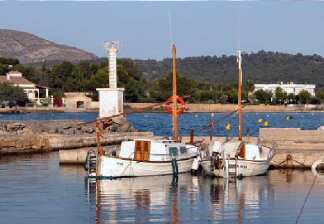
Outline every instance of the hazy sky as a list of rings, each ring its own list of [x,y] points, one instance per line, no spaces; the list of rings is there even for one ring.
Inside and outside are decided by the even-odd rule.
[[[170,56],[170,38],[174,40],[178,48],[179,57],[189,56],[233,54],[239,48],[246,51],[268,50],[292,53],[300,52],[304,54],[320,54],[324,56],[324,2],[272,2],[176,2],[25,2],[0,2],[0,27],[29,32],[52,41],[73,46],[87,50],[99,56],[106,55],[102,44],[107,40],[119,40],[121,44],[120,56],[138,58],[161,58]]]

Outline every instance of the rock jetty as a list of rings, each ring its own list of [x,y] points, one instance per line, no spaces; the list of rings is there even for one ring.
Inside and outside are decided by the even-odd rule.
[[[6,154],[21,153],[44,152],[53,151],[63,149],[72,149],[86,147],[96,146],[95,122],[87,122],[87,123],[76,120],[55,120],[51,121],[0,121],[0,154],[2,155]],[[102,143],[106,145],[119,143],[123,140],[131,139],[139,137],[144,137],[153,136],[153,133],[149,132],[138,132],[129,124],[125,118],[114,119],[113,124],[109,130],[105,130],[103,133]]]

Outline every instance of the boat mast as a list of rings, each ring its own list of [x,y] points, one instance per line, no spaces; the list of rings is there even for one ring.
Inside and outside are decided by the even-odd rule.
[[[239,140],[242,140],[243,136],[243,116],[242,99],[242,88],[243,76],[241,62],[242,64],[241,52],[239,49],[238,54],[237,62],[238,64],[239,77],[238,84],[238,104],[239,122]]]
[[[178,141],[179,136],[178,123],[177,104],[177,85],[176,66],[176,47],[174,43],[172,46],[173,68],[172,73],[173,78],[172,87],[172,104],[173,108],[172,113],[172,125],[173,139],[176,141]]]

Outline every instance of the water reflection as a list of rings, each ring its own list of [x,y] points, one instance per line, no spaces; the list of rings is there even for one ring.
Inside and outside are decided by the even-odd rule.
[[[85,172],[82,166],[58,166],[58,153],[8,157],[0,157],[0,223],[25,223],[29,224],[46,223],[79,223],[140,223],[255,223],[259,224],[288,223],[294,223],[312,183],[315,178],[311,171],[289,170],[272,170],[265,176],[245,178],[236,182],[226,182],[222,179],[213,179],[191,176],[190,174],[180,175],[178,181],[170,176],[132,178],[112,180],[103,180],[96,183],[88,183],[85,178]],[[324,201],[324,178],[318,178],[306,204],[299,223],[323,223],[324,215],[323,211]]]
[[[164,222],[177,224],[178,223],[209,221],[219,221],[229,219],[236,220],[241,224],[245,218],[258,218],[258,210],[262,209],[262,204],[268,201],[273,201],[274,197],[274,191],[267,176],[247,178],[241,180],[228,182],[221,179],[212,179],[200,177],[193,177],[188,174],[179,175],[179,179],[175,179],[171,176],[151,177],[143,177],[127,179],[107,180],[101,180],[96,183],[89,183],[89,187],[90,199],[95,197],[91,194],[95,194],[96,202],[91,199],[91,203],[96,203],[96,217],[97,223],[116,223],[124,222],[147,223]],[[246,216],[244,212],[251,211]]]

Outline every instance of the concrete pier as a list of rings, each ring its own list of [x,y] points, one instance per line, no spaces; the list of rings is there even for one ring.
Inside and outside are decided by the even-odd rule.
[[[52,134],[44,133],[36,135],[35,134],[13,135],[6,135],[0,136],[0,155],[10,154],[27,153],[38,153],[45,152],[62,150],[67,149],[75,149],[87,147],[96,147],[96,138],[94,134],[88,135],[72,135]],[[103,135],[102,142],[103,145],[110,145],[117,144],[124,140],[130,140],[136,138],[140,138],[153,137],[153,132],[117,132],[115,133],[107,133]]]
[[[276,153],[272,161],[272,166],[276,168],[310,168],[315,161],[324,157],[324,130],[303,130],[296,128],[261,128],[260,131],[260,141],[264,144],[270,146],[274,144],[275,145]]]

